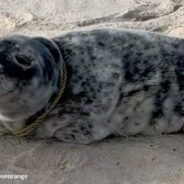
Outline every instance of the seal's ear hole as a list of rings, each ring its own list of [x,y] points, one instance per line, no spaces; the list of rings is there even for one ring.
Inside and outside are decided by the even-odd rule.
[[[27,67],[31,66],[31,61],[27,58],[25,56],[19,55],[15,55],[16,62],[21,65]]]
[[[38,41],[48,49],[52,55],[54,59],[57,64],[59,63],[61,59],[61,55],[59,50],[57,46],[53,41],[46,39],[42,37],[36,37],[35,39]]]

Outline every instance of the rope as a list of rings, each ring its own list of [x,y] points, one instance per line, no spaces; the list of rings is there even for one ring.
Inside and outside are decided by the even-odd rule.
[[[64,92],[66,86],[67,78],[67,71],[65,63],[63,63],[63,75],[62,79],[60,83],[61,88],[57,96],[54,101],[49,108],[47,112],[37,119],[32,123],[29,125],[19,130],[13,132],[12,134],[18,137],[28,136],[26,135],[28,135],[40,125],[49,115],[49,114],[54,108],[59,101],[61,97]]]

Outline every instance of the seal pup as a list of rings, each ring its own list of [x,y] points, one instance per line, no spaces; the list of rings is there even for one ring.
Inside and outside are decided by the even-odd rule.
[[[28,127],[41,116],[47,112],[47,116],[42,123],[31,132],[32,136],[43,138],[53,137],[64,142],[87,144],[99,141],[110,135],[121,135],[123,136],[140,134],[145,135],[155,135],[182,131],[184,122],[184,39],[174,38],[160,34],[151,32],[134,30],[118,30],[106,29],[104,30],[99,30],[72,32],[51,39],[47,39],[42,37],[28,37],[20,35],[8,36],[0,40],[0,121],[9,131],[13,133]],[[67,75],[67,81],[63,80],[64,76],[64,67],[66,67]],[[57,97],[54,109],[48,110]],[[61,88],[64,89],[60,98],[57,98]]]

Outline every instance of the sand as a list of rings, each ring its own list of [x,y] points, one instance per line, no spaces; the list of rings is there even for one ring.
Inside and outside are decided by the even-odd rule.
[[[0,139],[0,175],[5,174],[9,174],[28,175],[28,179],[23,180],[17,179],[0,179],[0,183],[15,184],[21,183],[32,184],[112,184],[184,184],[184,135],[174,135],[155,137],[139,137],[117,138],[105,140],[97,144],[85,146],[81,145],[66,144],[52,140],[29,140],[10,138],[6,138]],[[184,0],[84,0],[0,0],[0,36],[11,34],[23,34],[31,36],[40,36],[53,37],[72,30],[82,30],[98,28],[129,28],[162,32],[168,35],[180,37],[184,37]]]

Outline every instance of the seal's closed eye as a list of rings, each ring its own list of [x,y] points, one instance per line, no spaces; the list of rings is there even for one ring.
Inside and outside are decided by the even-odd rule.
[[[16,62],[21,65],[24,66],[28,67],[31,66],[31,61],[29,59],[22,55],[15,55]]]

